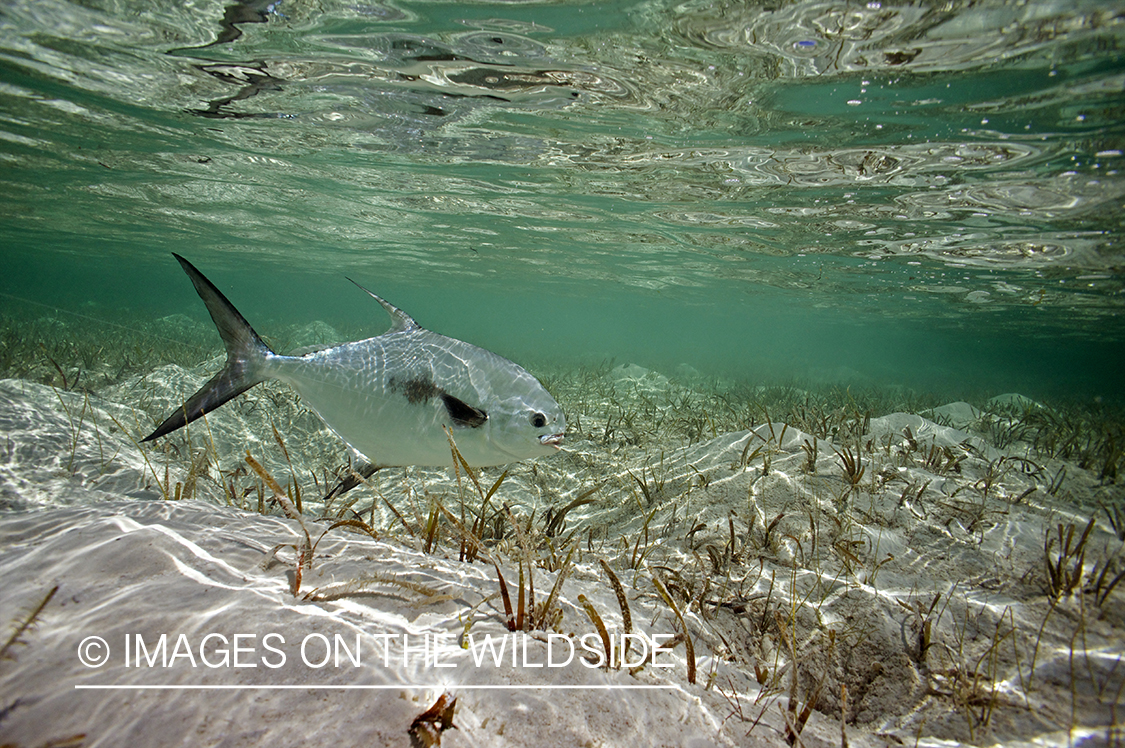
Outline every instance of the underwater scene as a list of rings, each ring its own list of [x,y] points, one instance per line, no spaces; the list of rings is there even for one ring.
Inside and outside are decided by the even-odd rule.
[[[683,1],[5,0],[0,18],[0,746],[805,746],[1120,746],[1125,744],[1125,69],[1125,2]]]

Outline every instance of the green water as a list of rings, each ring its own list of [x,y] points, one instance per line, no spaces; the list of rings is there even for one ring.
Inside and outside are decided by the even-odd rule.
[[[180,312],[205,321],[205,312],[169,251],[183,253],[214,280],[258,329],[322,319],[343,329],[383,330],[386,316],[343,278],[351,276],[410,312],[421,324],[527,361],[613,358],[667,370],[685,362],[701,371],[752,378],[897,385],[963,397],[1017,390],[1034,397],[1120,400],[1125,333],[1121,235],[1125,3],[518,3],[339,2],[157,3],[146,0],[15,0],[0,5],[0,310],[138,321]]]

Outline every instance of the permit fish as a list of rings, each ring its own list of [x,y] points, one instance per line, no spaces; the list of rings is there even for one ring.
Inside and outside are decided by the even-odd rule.
[[[328,427],[375,468],[399,466],[449,466],[452,461],[447,428],[466,462],[475,467],[500,465],[557,452],[562,442],[566,426],[562,409],[536,378],[517,364],[483,348],[424,329],[407,314],[353,281],[355,285],[375,299],[392,318],[391,328],[381,335],[299,355],[280,355],[272,351],[222,293],[187,260],[173,252],[205,304],[227,349],[225,367],[143,440],[148,442],[173,432],[266,380],[278,380],[291,386]]]

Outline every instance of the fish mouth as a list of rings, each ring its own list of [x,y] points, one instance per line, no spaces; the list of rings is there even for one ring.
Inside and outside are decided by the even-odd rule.
[[[564,438],[564,433],[558,433],[556,434],[550,434],[539,436],[539,442],[546,446],[550,446],[558,450]]]

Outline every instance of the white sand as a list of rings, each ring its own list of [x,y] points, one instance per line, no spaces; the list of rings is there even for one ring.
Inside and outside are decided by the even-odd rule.
[[[297,522],[225,505],[223,482],[248,448],[282,481],[290,467],[271,437],[271,419],[283,434],[307,498],[315,494],[308,471],[335,467],[340,446],[280,388],[250,395],[260,403],[220,410],[192,442],[212,444],[220,462],[199,470],[193,501],[161,500],[166,457],[135,445],[143,422],[131,405],[158,412],[201,379],[170,367],[146,383],[89,399],[10,379],[0,383],[0,623],[18,622],[57,584],[58,591],[0,665],[0,742],[32,747],[82,733],[85,746],[409,745],[408,728],[444,691],[456,697],[455,724],[441,739],[444,746],[637,746],[784,745],[793,665],[783,631],[796,631],[799,712],[820,682],[819,699],[800,735],[801,745],[840,745],[841,686],[846,684],[848,745],[943,745],[960,740],[1016,745],[1104,739],[1122,714],[1125,589],[1116,589],[1100,607],[1092,594],[1065,597],[1054,606],[1042,592],[1044,530],[1060,522],[1084,526],[1099,501],[1122,502],[1121,489],[1067,465],[1067,505],[1045,492],[1057,460],[1035,475],[1015,460],[981,493],[989,464],[1006,455],[974,434],[901,412],[870,420],[861,485],[846,498],[839,456],[821,439],[814,473],[805,466],[808,436],[777,422],[686,446],[610,448],[578,436],[561,456],[516,468],[494,498],[540,528],[546,506],[562,506],[595,484],[594,503],[571,510],[565,530],[576,529],[577,560],[560,593],[555,653],[595,630],[578,599],[585,595],[614,634],[622,631],[622,614],[598,558],[609,560],[626,589],[635,632],[667,638],[680,628],[650,579],[663,577],[686,614],[699,674],[689,685],[682,643],[637,673],[582,664],[545,668],[549,631],[509,634],[492,564],[458,562],[456,537],[446,521],[438,547],[428,554],[379,501],[373,515],[382,540],[339,528],[322,538],[296,598],[290,591],[294,549],[270,550],[301,539]],[[378,474],[373,484],[412,523],[436,496],[457,515],[460,495],[449,471],[397,470]],[[479,664],[458,642],[469,620],[475,643],[487,634],[526,646],[527,661]],[[965,453],[959,473],[938,474],[903,456],[906,426],[918,443]],[[302,659],[301,642],[314,665],[337,635],[352,649],[358,636],[361,661],[314,667]],[[1086,570],[1121,547],[1102,515],[1091,537]],[[519,579],[516,544],[508,540],[493,548],[515,602]],[[171,663],[126,661],[126,642],[141,637],[151,655],[163,634]],[[917,655],[921,618],[905,609],[931,603],[931,647],[921,663]],[[193,451],[170,461],[169,487],[187,480]],[[86,667],[79,656],[101,654],[87,639],[104,638],[110,655],[101,667]],[[629,369],[614,378],[668,388],[668,380]],[[536,601],[543,603],[556,574],[535,568]],[[304,514],[314,539],[328,526],[309,505]],[[371,489],[349,493],[370,520]],[[971,426],[971,409],[950,408],[962,429]],[[239,666],[221,656],[239,634]],[[312,589],[332,594],[319,601],[302,599]]]

